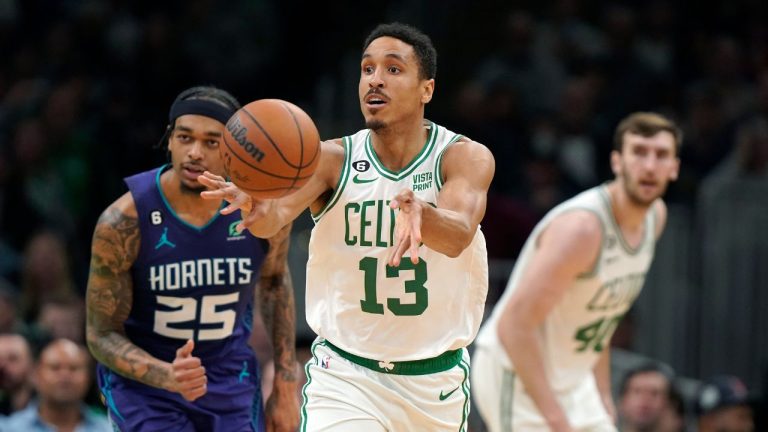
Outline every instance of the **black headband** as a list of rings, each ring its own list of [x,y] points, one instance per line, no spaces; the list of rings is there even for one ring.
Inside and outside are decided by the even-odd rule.
[[[174,102],[169,113],[169,121],[172,125],[178,117],[189,114],[200,115],[214,119],[225,125],[229,119],[235,112],[235,110],[225,107],[215,102],[203,99],[189,99]]]

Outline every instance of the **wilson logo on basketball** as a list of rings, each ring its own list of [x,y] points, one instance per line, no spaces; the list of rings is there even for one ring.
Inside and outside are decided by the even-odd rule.
[[[253,157],[256,161],[261,162],[261,161],[265,155],[263,151],[247,139],[248,129],[241,124],[239,117],[235,117],[233,121],[229,121],[225,126],[232,136],[245,151]]]
[[[273,199],[288,195],[296,191],[309,181],[319,164],[321,153],[319,135],[312,119],[302,110],[292,103],[277,99],[263,99],[249,103],[241,108],[228,120],[219,151],[224,161],[225,172],[236,186],[256,199]]]

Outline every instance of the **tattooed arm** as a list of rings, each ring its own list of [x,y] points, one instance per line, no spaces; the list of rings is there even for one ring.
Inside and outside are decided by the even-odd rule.
[[[92,240],[92,252],[86,298],[87,316],[86,331],[88,348],[97,360],[118,374],[154,387],[177,391],[171,363],[159,360],[134,344],[125,336],[124,324],[131,310],[133,298],[133,288],[130,269],[139,252],[140,236],[137,212],[131,194],[125,194],[102,213],[97,223]]]
[[[287,259],[290,238],[291,224],[288,224],[269,240],[270,248],[261,270],[258,296],[260,300],[262,319],[273,346],[275,374],[272,394],[267,402],[267,431],[297,430],[299,419],[297,388],[297,371],[295,351],[295,309],[293,291]]]

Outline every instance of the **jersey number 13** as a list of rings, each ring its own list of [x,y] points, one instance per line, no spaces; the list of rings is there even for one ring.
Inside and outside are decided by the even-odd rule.
[[[420,258],[417,264],[413,264],[409,258],[404,258],[398,267],[385,266],[387,279],[399,277],[401,271],[414,271],[414,279],[405,281],[404,286],[405,293],[412,293],[414,297],[414,303],[403,303],[400,298],[387,298],[387,308],[396,316],[414,316],[421,315],[428,306],[428,290],[424,285],[427,280],[427,266],[425,261]],[[361,307],[364,312],[375,314],[384,314],[384,305],[378,302],[377,295],[378,258],[366,257],[359,261],[359,268],[364,274],[364,299],[360,301]]]

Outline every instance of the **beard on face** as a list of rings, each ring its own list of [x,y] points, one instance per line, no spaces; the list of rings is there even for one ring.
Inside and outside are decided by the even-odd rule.
[[[369,129],[375,132],[383,129],[387,127],[386,123],[381,120],[375,119],[370,119],[372,120],[367,120],[365,125],[367,129]]]
[[[666,184],[661,184],[658,193],[654,196],[648,199],[641,197],[638,191],[639,185],[639,181],[633,181],[626,172],[626,170],[622,173],[624,189],[627,196],[632,203],[640,207],[650,207],[656,199],[664,195],[666,188]]]
[[[182,194],[189,195],[198,195],[207,189],[204,185],[198,183],[196,186],[187,185],[183,180],[180,184],[180,190]]]

